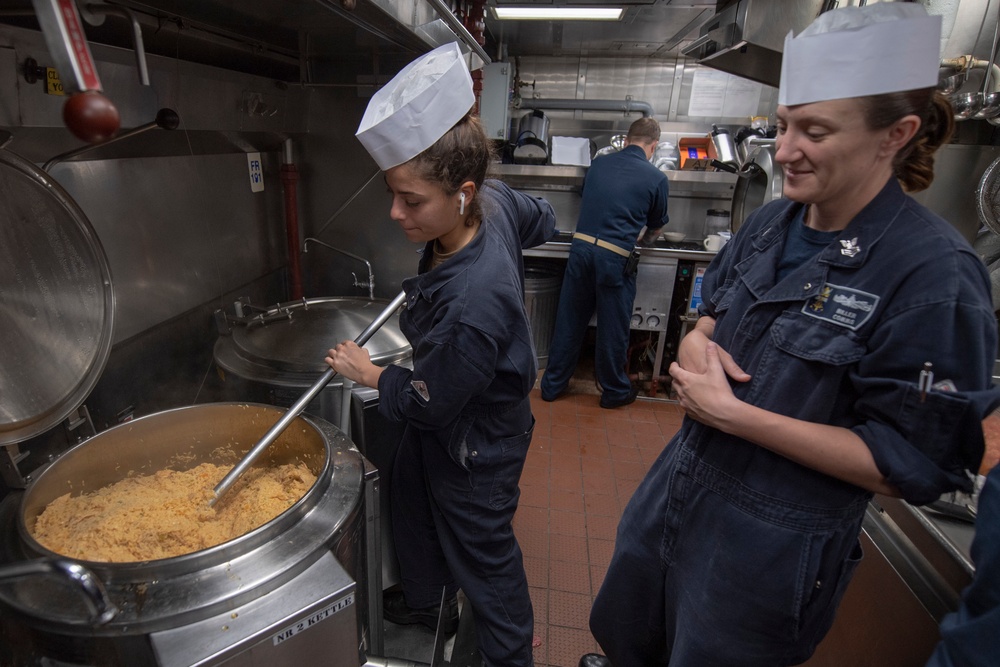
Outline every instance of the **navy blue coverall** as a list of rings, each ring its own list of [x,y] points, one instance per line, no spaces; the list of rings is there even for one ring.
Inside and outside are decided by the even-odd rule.
[[[625,369],[632,307],[636,289],[635,275],[623,275],[627,257],[593,244],[574,238],[563,279],[547,364],[540,387],[543,398],[551,400],[563,392],[574,374],[586,331],[596,307],[597,319],[597,335],[595,357],[595,375],[602,388],[602,398],[612,403],[621,401],[630,395],[631,385]],[[666,176],[649,162],[640,146],[631,145],[618,152],[595,159],[585,176],[577,231],[608,242],[628,252],[632,250],[643,226],[656,231],[667,223],[668,182]]]
[[[418,276],[402,281],[407,297],[399,327],[412,346],[413,371],[390,364],[379,378],[380,414],[406,424],[393,468],[391,495],[394,536],[405,599],[412,609],[439,605],[442,586],[452,595],[460,586],[476,615],[478,648],[488,666],[532,665],[533,614],[521,554],[511,526],[519,495],[518,483],[530,443],[534,421],[528,397],[537,376],[532,337],[524,304],[523,248],[541,244],[553,236],[555,219],[549,202],[518,193],[499,181],[487,181],[480,195],[485,214],[479,232],[462,250],[433,270],[427,270],[432,254],[430,243],[424,250]]]
[[[941,624],[941,639],[926,667],[992,667],[1000,658],[1000,466],[996,466],[988,474],[978,500],[975,532],[970,554],[975,567],[974,579],[963,592],[959,610],[944,617]]]
[[[955,488],[971,489],[969,470],[977,471],[984,449],[982,421],[1000,398],[990,381],[998,340],[988,275],[981,260],[954,228],[906,195],[894,178],[825,249],[777,282],[775,274],[788,228],[803,205],[785,199],[756,210],[715,259],[704,276],[702,314],[716,319],[713,338],[753,379],[731,383],[736,397],[763,409],[802,420],[852,429],[868,446],[881,473],[910,503],[926,503]],[[858,535],[870,492],[685,417],[682,427],[654,464],[628,504],[618,529],[615,554],[590,616],[591,631],[616,667],[782,666],[800,664],[810,656],[831,625],[835,610],[861,557]],[[940,384],[923,397],[918,389],[919,373],[929,360]]]

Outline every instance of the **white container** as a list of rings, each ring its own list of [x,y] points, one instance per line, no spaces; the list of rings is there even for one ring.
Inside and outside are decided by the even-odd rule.
[[[552,136],[551,141],[551,155],[550,160],[551,164],[589,167],[591,162],[590,145],[590,140],[586,138],[558,136]]]

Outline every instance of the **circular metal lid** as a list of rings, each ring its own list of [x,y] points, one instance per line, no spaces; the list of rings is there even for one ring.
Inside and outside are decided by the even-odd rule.
[[[0,391],[4,392],[0,412],[0,445],[15,443],[49,430],[82,404],[99,379],[111,350],[114,307],[112,284],[107,258],[96,234],[82,210],[57,183],[31,163],[6,150],[0,149],[0,308],[4,313],[4,325],[0,327]]]
[[[977,210],[980,221],[984,224],[995,234],[1000,234],[1000,158],[996,158],[985,170],[980,180],[976,193]]]
[[[342,297],[326,297],[282,304],[277,309],[287,310],[289,317],[235,328],[230,336],[220,337],[215,346],[216,361],[225,369],[246,378],[268,382],[279,380],[295,380],[310,381],[329,368],[324,361],[327,350],[345,340],[354,340],[390,303],[386,300],[372,300]],[[374,364],[385,365],[411,356],[410,345],[399,329],[397,312],[364,345]]]

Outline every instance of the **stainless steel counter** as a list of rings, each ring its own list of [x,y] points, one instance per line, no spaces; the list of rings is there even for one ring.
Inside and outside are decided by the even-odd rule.
[[[802,665],[809,667],[841,667],[848,665],[887,667],[906,667],[925,664],[940,637],[939,624],[944,616],[957,608],[961,592],[972,579],[973,567],[968,553],[975,527],[971,524],[928,509],[911,506],[900,499],[876,496],[867,509],[860,538],[864,556],[839,608],[832,628],[811,659]]]
[[[669,222],[666,230],[684,233],[688,238],[699,242],[704,236],[704,228],[707,212],[716,209],[730,211],[738,177],[728,172],[688,171],[664,171],[669,183]],[[580,212],[579,207],[586,168],[569,166],[500,164],[493,167],[493,175],[515,188],[531,195],[546,198],[556,212],[557,228],[571,233],[576,227]]]
[[[671,329],[670,324],[674,308],[675,288],[681,275],[693,276],[696,266],[706,266],[717,253],[703,250],[680,249],[665,241],[660,241],[654,247],[642,248],[636,281],[636,295],[633,303],[630,330],[657,333],[657,341],[653,359],[653,367],[648,397],[655,397],[661,382],[666,380],[662,375],[664,352],[668,344],[668,332],[674,340],[675,348],[687,325],[684,316],[678,327]],[[523,251],[525,257],[555,260],[567,260],[573,236],[567,232],[561,232],[555,239],[541,246]]]
[[[651,247],[642,249],[641,254],[640,265],[644,262],[651,263],[668,259],[681,260],[688,260],[700,262],[710,262],[717,253],[712,251],[679,249],[662,240]],[[534,248],[523,250],[523,256],[530,257],[564,259],[568,258],[572,238],[570,233],[560,232],[556,239]]]

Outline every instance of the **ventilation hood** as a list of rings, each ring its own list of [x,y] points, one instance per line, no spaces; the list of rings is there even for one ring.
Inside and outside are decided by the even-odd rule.
[[[110,7],[106,14],[86,13],[83,27],[88,41],[131,50],[135,48],[135,33],[140,31],[147,54],[187,60],[285,81],[304,81],[349,85],[357,82],[358,74],[381,77],[393,74],[417,55],[448,42],[457,42],[474,70],[492,60],[443,0],[113,0],[113,5],[90,0],[77,2],[80,7]],[[0,23],[40,30],[31,0],[0,0]],[[92,14],[101,20],[89,20]]]
[[[684,55],[697,60],[699,64],[723,71],[775,87],[779,86],[781,62],[784,40],[789,30],[798,34],[821,13],[837,3],[827,0],[797,0],[793,2],[782,0],[734,0],[719,9],[715,15],[701,26],[698,38],[681,51]]]

